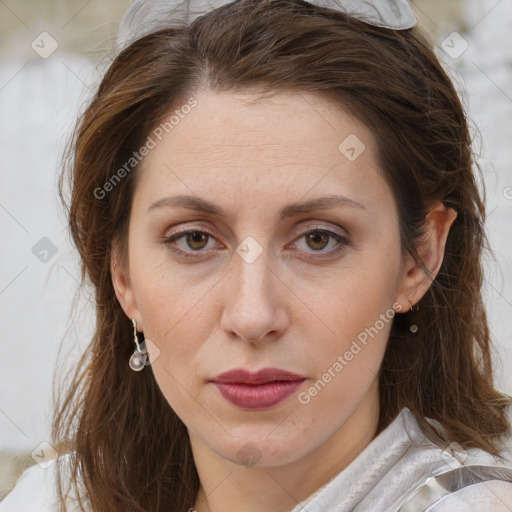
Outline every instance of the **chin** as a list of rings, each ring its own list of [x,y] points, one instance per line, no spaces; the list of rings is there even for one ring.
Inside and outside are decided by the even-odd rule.
[[[232,437],[228,435],[225,444],[221,445],[213,445],[210,447],[226,460],[238,465],[249,467],[276,467],[285,466],[295,462],[305,456],[310,451],[304,443],[304,434],[300,432],[296,432],[292,434],[282,431],[279,436],[275,433],[269,436],[269,430],[265,429],[263,433],[260,428],[257,433],[254,432]]]

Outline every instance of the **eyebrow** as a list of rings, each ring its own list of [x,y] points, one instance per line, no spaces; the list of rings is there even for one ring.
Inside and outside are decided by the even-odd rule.
[[[316,210],[324,210],[336,207],[342,207],[346,206],[363,210],[366,210],[365,206],[354,200],[341,195],[330,195],[301,202],[291,203],[283,207],[279,214],[280,221],[302,213],[306,213]],[[224,218],[230,217],[228,212],[220,206],[199,197],[191,195],[179,195],[177,196],[167,197],[157,200],[149,206],[148,212],[156,209],[168,207],[180,207],[215,215]]]

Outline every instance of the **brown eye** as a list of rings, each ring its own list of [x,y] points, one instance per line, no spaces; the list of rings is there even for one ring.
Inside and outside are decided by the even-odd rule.
[[[207,244],[208,240],[210,236],[209,234],[196,231],[193,231],[185,234],[187,246],[194,250],[199,250],[204,248]]]
[[[348,238],[329,230],[319,228],[303,232],[294,244],[295,248],[299,249],[301,253],[307,253],[317,258],[334,256],[343,251],[349,244]]]
[[[321,250],[325,248],[329,241],[330,237],[327,233],[316,231],[318,232],[312,232],[306,235],[306,242],[310,248],[317,250]]]
[[[162,243],[166,245],[171,251],[181,257],[188,258],[202,258],[211,253],[211,249],[216,249],[213,244],[215,240],[213,235],[207,231],[195,230],[184,230],[162,239]]]

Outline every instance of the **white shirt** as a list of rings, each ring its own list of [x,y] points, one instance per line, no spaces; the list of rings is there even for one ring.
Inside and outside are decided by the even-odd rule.
[[[463,463],[428,440],[421,431],[410,409],[404,408],[391,424],[364,449],[354,461],[329,482],[306,500],[295,507],[291,512],[395,512],[410,493],[429,476],[463,466],[478,465],[507,467],[512,470],[511,454],[507,451],[503,453],[503,458],[496,458],[481,450],[471,449],[456,455]],[[443,497],[427,509],[420,508],[424,512],[512,512],[512,483],[499,480],[490,480],[470,485]],[[19,479],[15,487],[0,504],[0,512],[58,512],[56,493],[55,463],[46,469],[36,465],[26,470]],[[70,453],[60,457],[63,462],[69,461]],[[70,504],[70,512],[78,509]]]

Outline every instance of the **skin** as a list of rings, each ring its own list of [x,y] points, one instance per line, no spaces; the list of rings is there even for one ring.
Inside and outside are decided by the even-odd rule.
[[[252,512],[289,511],[345,468],[375,437],[379,413],[377,376],[391,328],[390,321],[306,404],[300,402],[297,394],[308,390],[350,347],[354,339],[389,310],[405,312],[423,296],[432,282],[412,259],[400,251],[397,208],[391,192],[376,164],[376,142],[370,130],[332,101],[312,93],[281,93],[254,103],[255,94],[216,93],[203,90],[194,95],[199,104],[153,148],[143,162],[134,195],[128,235],[128,259],[113,255],[112,274],[117,297],[129,320],[133,318],[150,343],[151,368],[166,399],[187,426],[201,485],[195,506],[198,511],[222,512],[234,509]],[[247,411],[228,403],[209,380],[228,369],[243,368],[253,372],[264,367],[281,368],[307,377],[299,391],[278,405],[263,411]],[[419,253],[434,279],[442,262],[446,238],[456,213],[436,202],[426,219],[429,236]],[[346,196],[364,207],[341,205],[299,213],[282,221],[278,214],[285,205],[334,194]],[[227,217],[169,205],[149,207],[162,198],[184,194],[199,197],[226,209]],[[249,235],[255,239],[263,252],[250,264],[235,251]],[[366,147],[352,162],[337,147],[353,133]],[[177,231],[211,231],[207,236],[164,242]],[[348,244],[313,230],[327,230],[347,238]],[[239,458],[240,449],[253,456],[249,465]],[[189,259],[171,251],[172,246],[192,255]],[[310,230],[321,236],[311,239],[303,234]]]

